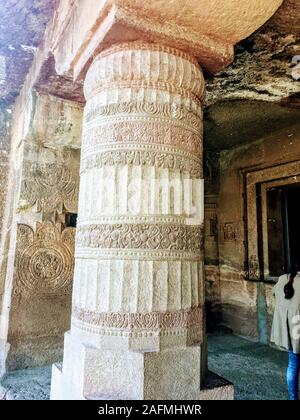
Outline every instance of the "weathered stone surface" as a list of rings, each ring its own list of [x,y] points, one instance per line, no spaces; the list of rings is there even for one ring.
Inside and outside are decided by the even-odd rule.
[[[230,77],[224,82],[222,74],[215,80],[215,87],[208,86],[209,104],[216,101],[222,96],[218,92],[225,87],[228,91],[228,97],[244,96],[249,97],[279,98],[295,90],[288,79],[290,63],[283,62],[283,55],[289,56],[297,48],[295,37],[299,31],[297,2],[293,0],[285,0],[284,4],[266,26],[266,31],[253,42],[251,37],[248,44],[257,43],[257,53],[249,55],[248,47],[239,54],[234,66],[226,72]],[[233,44],[249,35],[269,18],[280,4],[280,0],[275,0],[271,4],[255,0],[256,15],[250,13],[254,7],[248,2],[237,6],[233,0],[228,1],[221,6],[218,2],[207,2],[203,0],[201,5],[197,2],[200,10],[205,10],[205,14],[197,14],[198,9],[189,4],[177,11],[178,2],[167,5],[168,20],[181,27],[186,27],[190,33],[192,28],[202,44],[203,66],[207,62],[207,68],[217,66],[216,60],[220,60],[219,66],[224,65],[227,59],[225,55],[232,58],[232,52],[226,51],[228,41]],[[1,11],[2,28],[0,26],[0,88],[2,100],[10,104],[17,95],[32,62],[33,55],[43,36],[46,24],[49,20],[58,2],[47,2],[40,0],[31,1],[23,0],[16,4],[11,0],[7,0]],[[44,69],[41,74],[38,86],[44,92],[79,101],[83,100],[82,83],[74,84],[66,73],[63,78],[57,75],[51,63],[51,49],[48,45],[49,50]],[[152,2],[146,9],[129,1],[118,1],[116,6],[124,10],[131,10],[131,25],[142,25],[142,21],[134,23],[132,9],[144,16],[151,14],[153,19],[157,19],[157,28],[161,19],[156,11],[157,4]],[[55,35],[59,36],[74,7],[73,2],[61,1]],[[283,77],[276,88],[271,88],[269,83],[276,68],[280,68]],[[215,57],[215,62],[209,59],[209,51],[214,55],[212,43],[223,38],[224,45]],[[90,5],[88,9],[93,10],[93,14],[81,13],[86,25],[90,19],[93,28],[92,20],[96,17],[96,11],[103,6],[94,7]],[[268,65],[264,72],[263,86],[259,90],[257,81],[262,67],[266,62]],[[84,25],[78,24],[79,32],[74,36],[80,39],[84,32]],[[241,84],[240,95],[233,91],[237,82]],[[242,65],[250,68],[246,78],[242,73]],[[129,41],[133,39],[134,29],[128,29]],[[120,26],[124,24],[123,20],[130,19],[126,14],[122,18],[120,13]],[[145,33],[151,31],[145,22]],[[221,19],[210,18],[215,15],[223,17]],[[144,37],[137,33],[135,39]],[[124,42],[124,31],[120,31]],[[277,35],[282,33],[287,35],[282,37]],[[270,58],[275,62],[270,66]],[[256,61],[261,62],[259,66],[255,65]],[[9,23],[10,31],[5,29]],[[108,39],[104,47],[110,44]],[[255,94],[256,87],[260,92]],[[85,10],[84,3],[81,10]]]
[[[236,0],[227,0],[221,3],[215,0],[190,0],[183,3],[174,0],[168,3],[157,0],[142,4],[133,0],[118,0],[100,3],[95,0],[83,0],[80,4],[75,2],[71,7],[67,1],[61,2],[58,17],[58,27],[54,34],[53,52],[56,60],[56,69],[59,74],[64,74],[72,71],[76,79],[84,76],[94,56],[105,49],[116,43],[129,42],[140,40],[178,48],[197,58],[202,68],[214,73],[229,64],[233,58],[233,45],[250,34],[271,17],[281,4],[283,0],[271,0],[267,3],[261,0],[253,0],[243,3]],[[70,25],[77,27],[78,31],[69,31]]]
[[[5,199],[7,191],[8,176],[9,168],[9,163],[10,141],[10,123],[9,125],[10,115],[6,109],[0,106],[0,240],[2,236],[2,230],[4,213],[5,205]]]
[[[295,90],[288,79],[290,63],[283,62],[283,55],[289,56],[297,48],[295,36],[299,33],[298,5],[296,0],[285,0],[283,5],[266,26],[266,30],[254,40],[250,39],[247,45],[254,43],[258,51],[254,54],[249,54],[248,48],[242,47],[234,66],[225,73],[230,76],[224,85],[222,73],[215,81],[215,88],[211,89],[208,83],[209,103],[216,102],[221,95],[217,93],[225,86],[228,91],[228,97],[245,96],[249,98],[259,97],[278,99]],[[17,3],[11,0],[7,0],[1,9],[0,46],[0,88],[2,100],[10,104],[17,96],[26,74],[30,67],[35,49],[39,44],[44,34],[46,24],[49,20],[58,2],[54,1],[50,3],[42,0],[27,1],[23,0]],[[197,14],[197,9],[189,4],[177,11],[178,2],[167,5],[168,21],[174,21],[179,26],[194,30],[200,40],[202,35],[203,48],[211,50],[210,40],[223,37],[227,46],[229,40],[232,45],[251,34],[256,29],[263,24],[266,19],[272,15],[281,2],[280,0],[267,3],[255,0],[255,15],[251,14],[254,5],[248,2],[236,5],[236,1],[231,0],[222,5],[218,2],[207,2],[203,0],[202,4],[196,3],[200,10],[205,10],[205,14]],[[42,91],[65,97],[73,98],[78,101],[83,99],[82,90],[82,83],[74,86],[66,74],[64,78],[59,77],[51,68],[51,54],[46,62],[46,67],[40,82]],[[117,1],[118,7],[138,10],[142,16],[152,14],[152,19],[157,19],[158,25],[161,19],[156,11],[157,4],[153,2],[146,9],[130,1]],[[70,16],[74,2],[61,1],[60,5],[56,36],[60,33]],[[277,67],[284,76],[276,88],[270,86],[272,74]],[[94,7],[90,5],[89,9],[94,11],[90,16],[88,12],[82,13],[85,22],[96,17],[95,11],[103,6]],[[263,83],[260,89],[257,79],[263,65],[269,68],[264,71]],[[242,73],[242,66],[249,67],[249,75],[245,78]],[[208,67],[217,65],[207,57],[203,57],[203,61],[208,60]],[[215,60],[221,59],[220,63],[226,61],[223,51]],[[240,95],[234,92],[237,83],[241,83]],[[78,33],[79,38],[85,29],[83,26]],[[131,42],[133,35],[129,29],[128,35]],[[210,18],[215,15],[222,16],[222,19]],[[270,58],[275,62],[270,66]],[[262,64],[255,66],[256,60]],[[287,35],[280,38],[279,34]],[[10,31],[5,30],[9,25]],[[77,25],[78,29],[83,25]],[[136,35],[136,39],[142,35]],[[255,93],[256,87],[259,92]],[[250,87],[246,86],[250,82]]]
[[[68,214],[76,214],[78,205],[79,175],[79,163],[80,153],[78,149],[81,133],[82,107],[76,103],[65,101],[51,96],[30,91],[29,95],[21,96],[15,110],[11,128],[12,152],[8,177],[10,185],[5,200],[5,215],[3,222],[5,235],[2,239],[0,266],[1,271],[0,290],[1,299],[0,336],[0,365],[1,375],[4,371],[43,365],[57,361],[62,357],[63,335],[70,325],[70,313],[74,260],[75,227],[68,226]]]
[[[300,45],[299,37],[294,34],[286,34],[280,35],[275,29],[264,29],[246,40],[237,47],[235,57],[234,64],[207,81],[207,104],[210,105],[219,101],[223,101],[229,99],[242,99],[263,101],[278,102],[288,97],[299,93],[299,81],[295,80],[292,72],[298,62],[292,62],[293,58],[299,55]]]
[[[295,68],[300,61],[296,58],[300,53],[300,6],[298,0],[285,0],[283,4],[271,19],[253,35],[244,40],[236,47],[234,64],[207,81],[207,105],[230,99],[242,99],[278,102],[290,96],[299,94],[299,84],[300,70]]]
[[[238,146],[252,143],[265,136],[272,135],[274,132],[286,129],[297,124],[300,118],[300,111],[297,107],[287,106],[283,106],[277,103],[270,103],[265,101],[238,99],[240,100],[233,100],[221,101],[206,108],[204,114],[204,131],[206,158],[204,164],[207,173],[207,184],[211,193],[215,193],[214,189],[218,183],[218,178],[217,167],[212,167],[212,165],[217,165],[217,157],[220,151],[232,149]],[[210,182],[213,177],[213,184]]]
[[[47,366],[41,368],[29,369],[12,372],[5,376],[1,382],[3,385],[2,389],[0,385],[0,401],[1,399],[1,392],[5,400],[49,400],[51,376],[51,368]]]
[[[284,34],[291,34],[300,35],[300,4],[298,0],[284,0],[283,4],[280,7],[269,21],[266,26],[273,28]]]
[[[3,102],[8,105],[13,102],[18,94],[23,83],[26,75],[30,68],[33,59],[33,55],[41,41],[44,34],[46,25],[53,11],[56,1],[38,0],[22,0],[18,1],[12,0],[6,0],[2,2],[0,10],[0,67],[3,71],[0,70],[0,103]]]

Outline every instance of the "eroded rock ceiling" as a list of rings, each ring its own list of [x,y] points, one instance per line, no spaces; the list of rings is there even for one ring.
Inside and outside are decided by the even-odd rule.
[[[205,112],[205,138],[207,147],[215,149],[227,149],[247,142],[254,141],[273,132],[286,129],[290,127],[300,126],[300,68],[296,69],[297,62],[300,62],[300,0],[286,0],[270,21],[254,34],[236,46],[236,51],[234,63],[223,71],[207,80],[207,106]],[[286,136],[291,135],[287,129]]]
[[[223,99],[242,99],[278,102],[299,93],[300,69],[297,73],[299,81],[295,80],[295,70],[297,58],[300,54],[300,0],[286,0],[281,7],[270,21],[254,34],[236,46],[235,59],[233,64],[207,81],[207,104],[210,105]]]
[[[35,50],[41,41],[48,21],[52,15],[56,0],[1,0],[0,9],[0,105],[8,106],[14,101],[20,90],[31,64]]]

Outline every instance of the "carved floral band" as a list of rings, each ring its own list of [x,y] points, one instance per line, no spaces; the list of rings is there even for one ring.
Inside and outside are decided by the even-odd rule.
[[[156,249],[192,252],[200,252],[202,248],[202,236],[201,226],[156,225],[146,224],[122,224],[108,225],[98,225],[82,226],[77,229],[77,246],[81,247],[92,248],[117,249],[137,249],[158,250]]]
[[[86,310],[75,307],[73,310],[72,316],[76,319],[87,324],[103,328],[109,329],[113,328],[121,330],[135,331],[140,330],[153,330],[176,329],[193,327],[202,323],[202,309],[198,307],[192,309],[166,312],[132,313],[100,313]]]

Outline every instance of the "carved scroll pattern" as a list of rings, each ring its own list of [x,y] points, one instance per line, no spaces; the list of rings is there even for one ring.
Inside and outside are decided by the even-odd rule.
[[[154,250],[158,249],[191,252],[200,252],[203,245],[203,239],[202,231],[199,226],[165,225],[129,224],[115,225],[92,225],[85,227],[78,227],[76,246],[82,247],[112,249],[143,249]]]

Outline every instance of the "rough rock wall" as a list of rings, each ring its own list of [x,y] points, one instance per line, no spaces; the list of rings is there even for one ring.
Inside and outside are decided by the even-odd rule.
[[[4,219],[8,187],[8,179],[10,159],[10,128],[11,120],[10,115],[5,107],[0,107],[0,243],[5,243],[7,236],[4,221]],[[2,304],[2,300],[4,289],[5,277],[4,270],[0,270],[0,311]],[[1,255],[0,262],[2,259]]]

